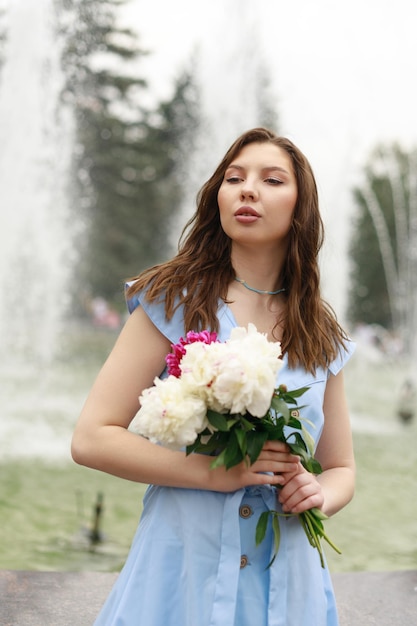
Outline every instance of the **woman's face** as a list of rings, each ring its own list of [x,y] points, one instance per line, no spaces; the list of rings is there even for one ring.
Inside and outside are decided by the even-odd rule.
[[[246,244],[286,243],[297,198],[297,186],[291,160],[285,151],[271,143],[251,143],[244,147],[227,169],[218,193],[218,201],[221,225],[226,234],[235,242]]]

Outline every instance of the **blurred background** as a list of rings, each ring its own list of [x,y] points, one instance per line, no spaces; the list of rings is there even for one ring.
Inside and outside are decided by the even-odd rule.
[[[195,209],[195,196],[237,134],[263,124],[292,139],[309,158],[317,179],[327,239],[321,256],[323,293],[359,346],[345,373],[358,465],[358,489],[353,503],[327,523],[329,534],[342,549],[342,557],[328,552],[332,571],[413,569],[417,567],[416,453],[417,205],[417,166],[416,7],[412,0],[335,3],[328,0],[282,2],[278,0],[214,0],[200,5],[192,0],[14,0],[0,0],[0,517],[2,525],[0,569],[117,571],[122,565],[137,524],[144,487],[73,465],[69,452],[71,433],[86,396],[126,317],[123,289],[125,279],[174,254],[182,228]]]

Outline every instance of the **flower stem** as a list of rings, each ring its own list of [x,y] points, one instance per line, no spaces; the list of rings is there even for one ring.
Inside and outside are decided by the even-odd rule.
[[[299,514],[287,513],[283,513],[273,510],[262,513],[259,519],[256,530],[256,544],[259,545],[265,536],[268,517],[272,516],[272,527],[274,535],[274,555],[268,566],[268,569],[272,564],[277,556],[280,540],[280,534],[278,522],[278,517],[293,517],[297,515],[311,546],[318,551],[322,568],[325,568],[325,564],[322,546],[320,539],[323,538],[338,554],[342,554],[340,550],[329,538],[324,531],[324,528],[322,520],[327,518],[320,510],[313,508]]]

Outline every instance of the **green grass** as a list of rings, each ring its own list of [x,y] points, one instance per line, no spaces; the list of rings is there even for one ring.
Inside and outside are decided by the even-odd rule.
[[[417,545],[415,540],[417,533],[415,493],[415,477],[417,469],[417,462],[414,445],[416,431],[413,429],[411,441],[407,433],[384,438],[377,437],[373,435],[355,435],[354,439],[357,464],[357,481],[355,497],[350,504],[326,523],[329,535],[342,550],[342,556],[325,549],[332,571],[390,570],[417,569]]]
[[[326,523],[329,535],[342,550],[343,554],[339,556],[330,550],[326,550],[331,568],[336,571],[417,569],[417,506],[415,502],[417,465],[417,414],[413,424],[403,425],[396,415],[400,387],[408,372],[408,367],[404,362],[386,360],[370,364],[365,363],[359,354],[346,369],[346,388],[354,425],[354,444],[357,469],[356,495],[350,504]]]
[[[37,461],[21,461],[6,463],[0,467],[0,515],[2,530],[2,540],[0,544],[0,569],[56,570],[78,571],[85,570],[108,571],[118,570],[123,563],[134,533],[141,508],[142,499],[145,487],[68,463],[48,465]],[[102,522],[100,527],[104,541],[92,546],[89,537],[93,522],[95,506],[99,492],[104,495]]]

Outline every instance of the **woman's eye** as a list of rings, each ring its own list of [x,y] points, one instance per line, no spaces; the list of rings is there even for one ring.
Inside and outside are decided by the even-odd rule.
[[[274,185],[279,185],[283,183],[283,181],[279,179],[275,178],[269,177],[266,179],[265,179],[267,183]]]
[[[231,183],[236,183],[240,182],[241,179],[237,176],[231,176],[227,178],[226,177],[226,182]]]

